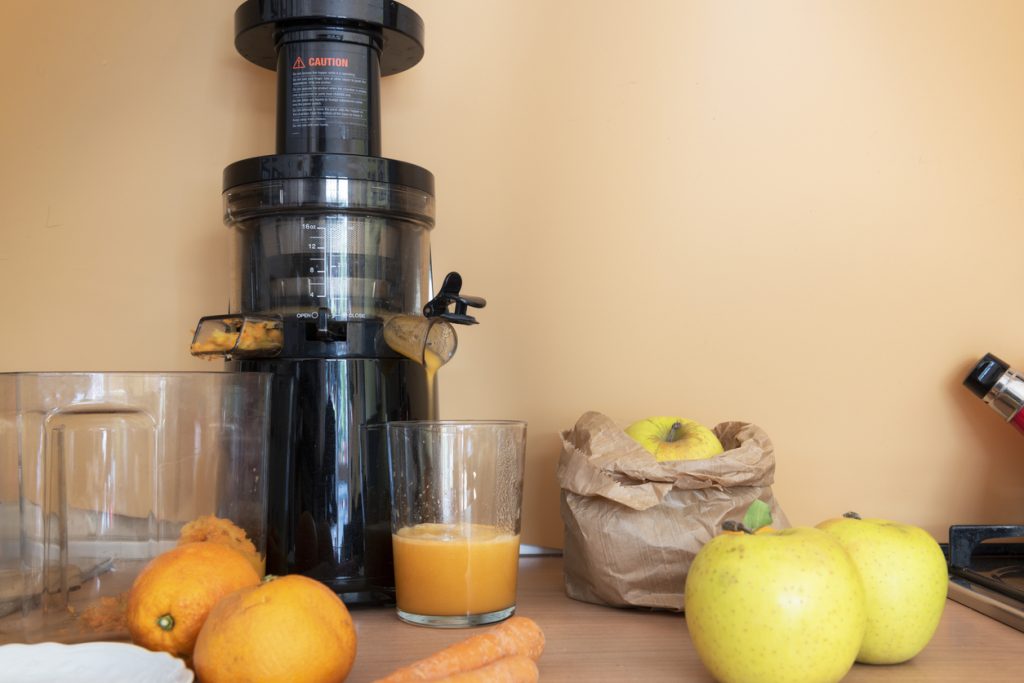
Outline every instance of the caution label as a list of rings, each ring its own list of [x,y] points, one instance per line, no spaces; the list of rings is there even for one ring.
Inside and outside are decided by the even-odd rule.
[[[366,153],[370,143],[369,117],[371,113],[369,53],[365,48],[344,44],[316,45],[304,42],[285,44],[278,56],[283,67],[280,85],[286,100],[281,122],[284,135],[281,153],[297,152]]]

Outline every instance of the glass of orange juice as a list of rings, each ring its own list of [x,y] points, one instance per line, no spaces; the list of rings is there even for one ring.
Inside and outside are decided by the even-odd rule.
[[[391,474],[392,526],[397,612],[401,620],[420,625],[440,627],[464,627],[496,622],[511,616],[515,610],[526,430],[525,421],[411,421],[387,423]]]

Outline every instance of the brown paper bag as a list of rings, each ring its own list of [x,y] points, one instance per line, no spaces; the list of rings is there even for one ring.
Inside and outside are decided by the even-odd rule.
[[[759,498],[771,507],[774,529],[790,526],[773,495],[774,449],[766,433],[755,425],[741,422],[725,422],[713,427],[726,452],[705,460],[658,462],[609,418],[597,412],[588,412],[581,417],[573,429],[562,433],[562,452],[557,473],[561,491],[561,513],[565,527],[564,566],[566,594],[581,601],[610,605],[682,610],[685,579],[691,562],[700,548],[720,530],[723,520],[741,520],[751,502]]]

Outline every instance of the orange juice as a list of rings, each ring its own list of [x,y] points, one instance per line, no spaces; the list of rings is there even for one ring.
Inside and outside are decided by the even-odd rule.
[[[438,354],[429,348],[425,348],[423,355],[423,363],[426,375],[427,391],[428,419],[436,419],[435,410],[437,400],[435,396],[435,379],[438,369],[447,362]]]
[[[411,527],[404,527],[392,536],[398,609],[413,614],[429,616],[447,616],[490,613],[512,607],[515,602],[519,547],[519,536],[492,526],[482,525],[421,524]]]

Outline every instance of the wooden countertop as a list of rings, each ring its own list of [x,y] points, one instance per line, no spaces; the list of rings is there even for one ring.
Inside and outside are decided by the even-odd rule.
[[[619,609],[588,604],[567,598],[563,590],[561,557],[540,557],[522,559],[517,612],[538,622],[546,634],[547,646],[539,663],[541,681],[618,682],[692,681],[698,683],[714,681],[700,662],[686,632],[685,620],[680,614]],[[1021,662],[1024,657],[1024,634],[955,602],[948,601],[938,631],[926,649],[910,662],[893,666],[855,665],[843,682],[891,681],[932,683],[974,681],[1019,683],[1022,679]],[[392,609],[358,608],[352,611],[358,628],[359,650],[349,683],[365,683],[479,631],[434,629],[409,625],[398,620]]]

